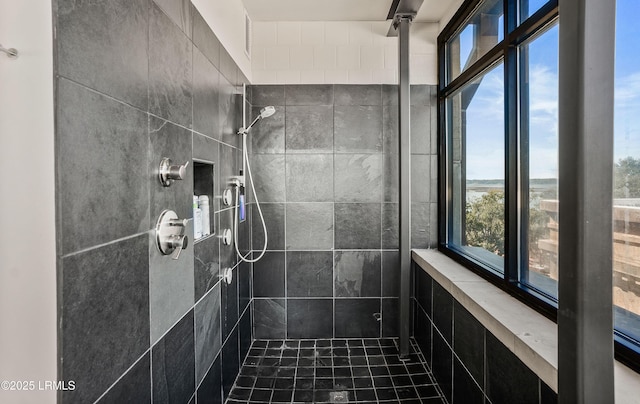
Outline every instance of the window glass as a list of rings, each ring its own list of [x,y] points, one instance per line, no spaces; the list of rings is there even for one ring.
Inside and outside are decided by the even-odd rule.
[[[452,198],[451,214],[452,224],[449,233],[450,244],[464,251],[466,255],[477,259],[499,272],[503,272],[504,242],[505,233],[504,226],[504,152],[504,91],[503,64],[500,64],[467,84],[447,100],[447,129],[450,152],[452,156],[449,170],[451,174]]]
[[[519,4],[520,6],[520,22],[522,22],[532,15],[548,2],[548,0],[520,0]]]
[[[484,55],[504,38],[503,8],[503,4],[502,0],[487,0],[480,7],[470,18],[459,33],[447,42],[447,54],[448,64],[447,81],[450,82],[460,75],[460,74]]]
[[[614,227],[613,240],[613,275],[615,314],[615,325],[618,330],[640,341],[640,51],[640,27],[636,20],[640,10],[640,3],[636,0],[617,0],[616,29],[615,92],[614,113],[614,165],[613,220]]]
[[[553,297],[557,297],[558,264],[558,108],[558,24],[521,46],[519,52],[521,71],[520,75],[521,115],[521,142],[524,153],[522,157],[522,174],[524,183],[528,185],[523,202],[528,204],[528,209],[524,213],[524,224],[526,231],[523,241],[523,253],[527,254],[521,273],[521,282],[534,287]]]

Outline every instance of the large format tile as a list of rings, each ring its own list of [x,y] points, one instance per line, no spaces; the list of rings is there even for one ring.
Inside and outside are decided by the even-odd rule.
[[[330,202],[334,200],[333,158],[333,154],[312,154],[308,155],[286,155],[286,182],[287,202]]]
[[[399,248],[399,224],[400,220],[399,211],[399,203],[383,203],[382,206],[382,249],[395,249]]]
[[[238,374],[240,366],[239,357],[239,352],[238,329],[236,328],[223,346],[222,359],[222,385],[225,399],[227,397]]]
[[[453,310],[453,298],[438,282],[433,282],[433,321],[434,325],[439,331],[449,345],[452,345]]]
[[[480,387],[476,383],[460,361],[456,358],[453,359],[453,396],[452,403],[469,404],[484,404],[484,395]]]
[[[285,205],[281,203],[259,203],[267,229],[267,249],[272,250],[285,250]],[[258,211],[257,205],[255,203],[252,207],[252,225],[253,249],[257,251],[262,251],[264,244],[264,231],[263,224]]]
[[[381,313],[381,299],[365,298],[360,299],[336,299],[335,304],[335,337],[340,338],[376,338],[380,336],[380,324],[377,318]]]
[[[411,155],[411,199],[412,203],[423,203],[430,202],[431,175],[430,171],[431,167],[431,156],[427,155]]]
[[[411,115],[410,122],[411,144],[411,153],[416,154],[431,154],[431,112],[429,107],[425,106],[411,106],[410,109]]]
[[[219,140],[221,136],[219,123],[220,119],[219,114],[219,75],[218,71],[199,49],[194,48],[193,53],[193,130]]]
[[[393,154],[397,155],[399,152],[399,131],[398,110],[398,106],[383,106],[383,150],[385,154]]]
[[[399,156],[396,154],[385,154],[383,156],[383,174],[382,197],[384,202],[390,202],[399,203],[399,191],[400,171]]]
[[[281,105],[285,105],[285,85],[256,85],[252,87],[252,104],[259,107]]]
[[[251,156],[251,172],[254,177],[254,183],[257,196],[259,202],[284,202],[286,195],[285,172],[285,154],[255,154]]]
[[[194,326],[194,313],[191,309],[152,349],[153,403],[183,403],[188,402],[195,390]]]
[[[263,338],[275,339],[280,338],[285,338],[286,329],[285,314],[285,299],[262,299],[256,298],[253,303],[254,307],[254,337],[258,339]]]
[[[334,99],[334,94],[333,85],[287,85],[285,88],[285,99],[286,105],[333,105]]]
[[[253,153],[258,154],[281,153],[285,153],[285,107],[281,106],[275,106],[275,113],[271,116],[260,120],[253,126],[248,135],[251,143]],[[247,126],[260,114],[262,107],[254,107],[250,116],[247,120]]]
[[[382,174],[382,154],[336,154],[334,158],[334,166],[335,198],[336,202],[381,202]]]
[[[60,380],[75,380],[77,387],[76,391],[63,391],[63,402],[76,403],[93,402],[142,356],[149,346],[149,304],[148,283],[149,275],[148,234],[139,236],[67,257],[62,259],[61,274],[64,282],[61,286],[64,300],[60,309],[60,357],[65,359],[61,362]]]
[[[382,337],[399,337],[399,298],[382,298]]]
[[[381,248],[381,203],[335,203],[335,247],[338,249],[377,249]]]
[[[333,253],[330,251],[314,252],[310,251],[289,251],[287,254],[286,277],[287,297],[333,297]]]
[[[422,249],[427,248],[431,245],[430,237],[432,224],[431,223],[431,208],[429,203],[411,203],[411,248],[420,248]],[[433,226],[437,227],[437,223],[433,223]]]
[[[253,339],[252,320],[252,314],[251,310],[246,310],[242,315],[239,324],[239,345],[240,363],[243,363],[247,355],[251,345]]]
[[[130,403],[151,404],[151,383],[150,356],[147,351],[132,368],[128,370],[116,384],[110,388],[108,392],[97,402],[98,404],[121,403]]]
[[[149,59],[148,54],[149,0],[116,0],[105,2],[80,2],[73,0],[59,0],[57,4],[56,42],[57,46],[58,74],[142,109],[146,111],[148,104],[148,81]]]
[[[219,81],[220,85],[219,102],[220,131],[221,135],[220,139],[226,144],[241,148],[241,137],[237,134],[242,125],[242,96],[237,87],[222,75],[219,75]]]
[[[221,306],[220,283],[218,283],[209,292],[195,307],[195,344],[196,366],[196,386],[202,381],[215,358],[220,352],[222,343],[221,336]]]
[[[57,157],[57,178],[59,225],[61,238],[59,245],[60,253],[65,254],[148,230],[149,226],[149,188],[147,159],[149,144],[147,129],[147,116],[137,110],[85,89],[61,78],[58,87],[57,127],[57,150],[64,152]]]
[[[185,230],[190,240],[186,248],[181,252],[178,260],[174,260],[171,255],[163,255],[159,250],[156,244],[156,236],[154,231],[149,233],[149,288],[151,344],[153,344],[194,305],[194,250],[192,244],[193,224],[191,220]]]
[[[333,301],[330,299],[293,299],[288,301],[287,312],[287,338],[329,338],[333,337]]]
[[[285,297],[285,252],[267,252],[258,262],[254,263],[253,280],[253,292],[255,297]]]
[[[400,253],[397,251],[382,251],[382,292],[384,297],[400,297]]]
[[[325,106],[286,106],[285,128],[286,138],[285,144],[287,153],[312,153],[333,152],[333,106],[329,105]]]
[[[383,151],[382,142],[382,106],[336,106],[334,112],[334,139],[336,152],[357,153],[374,153]]]
[[[192,127],[192,43],[186,35],[160,10],[153,4],[150,9],[149,48],[149,112],[168,120],[186,127]]]
[[[286,207],[286,250],[328,250],[333,248],[334,244],[333,236],[334,232],[333,203],[289,203]]]
[[[382,105],[382,85],[334,85],[335,96],[335,105]]]
[[[190,0],[153,0],[169,17],[188,37],[191,37],[192,29],[192,25],[191,4]]]
[[[242,314],[249,305],[252,298],[252,264],[242,261],[237,269],[238,285],[239,313]]]
[[[149,121],[150,155],[149,169],[150,177],[150,195],[151,217],[152,225],[156,222],[162,212],[168,209],[175,211],[180,219],[193,217],[192,201],[193,188],[192,139],[192,132],[169,122],[150,116]],[[158,177],[160,163],[163,158],[170,158],[173,164],[182,164],[189,163],[186,170],[186,177],[182,180],[175,181],[168,187],[163,186]]]
[[[453,345],[454,351],[473,377],[479,383],[483,383],[484,379],[484,370],[485,354],[484,350],[485,342],[485,328],[461,305],[457,302],[454,302],[454,332]]]
[[[192,4],[192,22],[193,28],[192,37],[194,45],[206,56],[217,69],[219,68],[220,58],[220,42],[197,9]]]
[[[196,302],[218,282],[220,269],[219,254],[219,238],[214,236],[200,241],[194,245],[194,298]]]
[[[238,293],[238,275],[237,277],[238,268],[236,267],[233,271],[231,283],[221,282],[221,299],[222,321],[222,341],[225,341],[235,327],[239,317],[238,308],[239,308]]]
[[[216,359],[199,386],[197,390],[197,403],[202,404],[223,404],[222,393],[222,355],[218,355]]]
[[[539,392],[538,379],[534,373],[506,347],[490,333],[486,333],[486,362],[485,366],[486,374],[486,381],[485,390],[488,397],[493,403],[508,402],[516,402],[526,404],[539,402]]]
[[[434,328],[433,333],[433,345],[432,349],[433,361],[433,374],[443,393],[448,402],[451,402],[453,382],[452,378],[453,354],[451,348],[447,344],[439,333]],[[511,401],[503,401],[507,403]]]
[[[220,51],[220,64],[219,68],[220,72],[231,84],[235,86],[239,84],[238,77],[238,72],[239,70],[233,59],[226,49],[221,44]]]
[[[335,291],[336,297],[381,297],[381,255],[380,251],[339,251],[335,253]]]

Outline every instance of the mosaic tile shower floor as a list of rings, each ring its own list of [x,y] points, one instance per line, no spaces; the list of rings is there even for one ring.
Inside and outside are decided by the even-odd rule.
[[[306,340],[255,340],[226,402],[231,404],[268,403],[400,403],[404,404],[445,403],[442,394],[431,373],[415,341],[411,340],[411,353],[408,361],[401,361],[398,354],[398,340],[389,338],[377,339],[328,339]]]

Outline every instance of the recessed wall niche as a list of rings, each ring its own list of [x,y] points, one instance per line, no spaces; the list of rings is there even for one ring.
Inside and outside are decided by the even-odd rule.
[[[213,162],[193,159],[194,197],[207,196],[209,203],[209,214],[201,213],[202,220],[205,221],[207,215],[210,233],[196,239],[194,235],[194,242],[198,242],[215,234],[215,214],[214,199],[215,165]],[[196,220],[194,213],[194,221]],[[196,227],[194,222],[194,230]],[[202,206],[199,207],[203,210]]]

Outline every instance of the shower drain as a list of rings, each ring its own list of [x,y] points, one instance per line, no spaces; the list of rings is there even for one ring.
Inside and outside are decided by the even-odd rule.
[[[333,403],[345,403],[349,402],[349,395],[347,391],[335,391],[329,393],[330,402]]]

